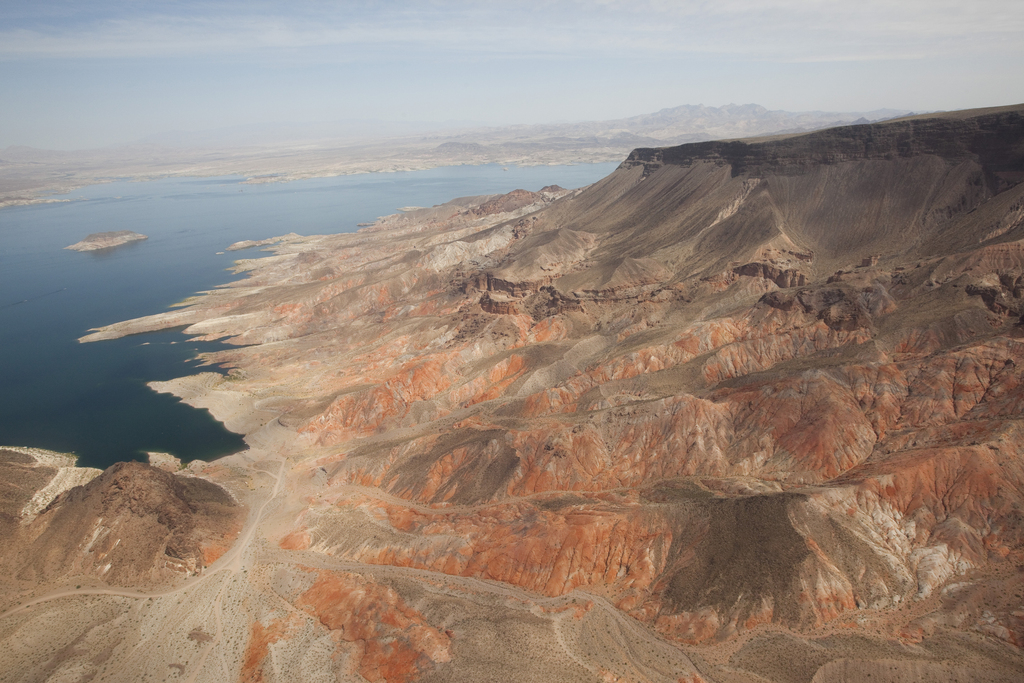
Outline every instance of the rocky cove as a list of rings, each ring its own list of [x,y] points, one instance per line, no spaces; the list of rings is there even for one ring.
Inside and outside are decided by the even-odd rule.
[[[91,328],[124,319],[161,311],[236,277],[227,272],[241,252],[223,253],[235,242],[284,234],[288,225],[310,234],[354,230],[359,222],[371,221],[413,200],[430,205],[454,195],[513,189],[516,182],[542,184],[555,175],[568,184],[592,182],[614,166],[500,170],[500,166],[308,180],[291,184],[249,186],[244,177],[172,179],[148,182],[114,182],[79,189],[69,201],[2,209],[0,220],[0,293],[0,347],[5,357],[0,369],[1,444],[36,447],[77,454],[82,465],[104,468],[117,461],[145,460],[147,451],[169,452],[184,460],[209,459],[245,448],[242,440],[204,412],[146,387],[147,382],[168,380],[197,369],[196,355],[218,345],[194,341],[174,330],[97,345],[80,345],[77,340]],[[106,247],[77,253],[64,247],[91,233],[101,236],[89,244]],[[149,239],[121,242],[124,238],[142,233]]]

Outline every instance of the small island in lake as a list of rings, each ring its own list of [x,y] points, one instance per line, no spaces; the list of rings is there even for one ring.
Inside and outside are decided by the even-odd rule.
[[[123,230],[90,234],[83,240],[74,244],[65,247],[65,249],[73,250],[82,252],[113,248],[127,243],[149,239],[146,235],[131,231]]]

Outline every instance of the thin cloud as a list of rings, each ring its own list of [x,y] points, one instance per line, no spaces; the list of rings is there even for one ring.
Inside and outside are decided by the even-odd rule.
[[[121,17],[102,16],[64,22],[20,17],[15,26],[0,31],[0,59],[113,58],[229,56],[257,59],[280,52],[315,61],[344,61],[424,53],[457,55],[585,58],[597,54],[636,59],[694,55],[785,61],[853,61],[895,59],[919,59],[948,54],[950,50],[1020,52],[1019,36],[1024,34],[1024,10],[1020,2],[906,2],[896,5],[873,2],[721,0],[715,3],[605,0],[596,4],[570,2],[510,8],[506,3],[433,3],[427,7],[404,3],[339,12],[336,5],[302,4],[291,16],[234,4],[218,5],[204,15],[154,13]]]

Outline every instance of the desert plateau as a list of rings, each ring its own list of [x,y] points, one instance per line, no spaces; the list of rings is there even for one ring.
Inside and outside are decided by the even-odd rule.
[[[608,177],[584,188],[541,187],[460,199],[386,216],[354,233],[252,241],[269,253],[235,262],[240,278],[163,313],[92,329],[82,343],[175,328],[224,347],[201,358],[230,372],[204,372],[150,385],[209,412],[246,440],[247,450],[206,463],[165,457],[88,471],[56,453],[13,447],[0,449],[0,681],[538,681],[775,682],[779,683],[1021,681],[1024,669],[1024,104],[836,127],[809,133],[634,149]]]

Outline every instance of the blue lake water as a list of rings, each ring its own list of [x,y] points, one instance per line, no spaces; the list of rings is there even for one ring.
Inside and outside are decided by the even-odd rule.
[[[196,353],[220,347],[218,343],[193,343],[176,330],[87,344],[76,342],[88,329],[161,311],[191,295],[239,277],[225,271],[237,259],[260,254],[254,250],[216,254],[235,241],[262,239],[286,233],[323,234],[355,231],[357,225],[406,206],[432,206],[457,197],[540,188],[551,183],[570,188],[586,185],[612,172],[616,163],[552,167],[463,166],[404,173],[360,175],[263,185],[244,185],[238,177],[167,179],[149,182],[117,182],[83,188],[70,194],[72,202],[0,209],[0,445],[31,446],[78,454],[80,465],[104,467],[119,461],[145,458],[145,451],[169,452],[187,461],[218,457],[244,448],[241,437],[226,430],[205,411],[186,406],[176,398],[147,389],[146,384],[197,372]],[[105,252],[79,253],[63,249],[90,233],[132,229],[150,238]]]

